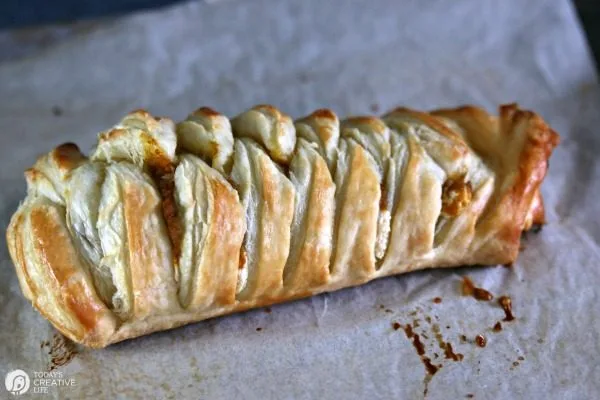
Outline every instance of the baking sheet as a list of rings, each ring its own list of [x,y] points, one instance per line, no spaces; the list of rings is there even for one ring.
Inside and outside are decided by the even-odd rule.
[[[563,137],[543,187],[549,224],[538,234],[528,234],[518,261],[512,268],[492,267],[427,271],[383,279],[360,287],[277,306],[212,320],[118,344],[101,351],[84,350],[56,370],[65,379],[74,379],[76,386],[49,386],[46,394],[33,394],[35,372],[47,371],[53,330],[22,297],[3,236],[0,245],[0,377],[17,368],[31,375],[31,388],[22,398],[363,398],[424,398],[462,398],[595,398],[600,396],[600,165],[595,155],[600,149],[598,80],[572,5],[568,1],[515,0],[405,2],[385,1],[262,1],[188,3],[162,10],[94,23],[24,58],[4,60],[0,65],[0,220],[3,230],[26,190],[22,172],[39,155],[62,141],[74,141],[89,151],[97,132],[115,123],[126,111],[141,107],[179,120],[199,105],[208,105],[231,116],[256,103],[272,103],[296,118],[324,105],[342,114],[382,112],[400,104],[427,109],[473,103],[492,109],[501,103],[515,101],[542,114]],[[510,294],[517,319],[495,334],[491,327],[505,316],[496,302],[480,302],[460,294],[461,277],[467,276],[496,295]],[[415,325],[432,363],[443,366],[430,380],[415,348],[402,329],[395,330],[392,323]],[[465,357],[460,362],[445,358],[438,342],[440,337]],[[479,333],[488,339],[483,349],[472,342]],[[10,397],[0,385],[0,397]]]

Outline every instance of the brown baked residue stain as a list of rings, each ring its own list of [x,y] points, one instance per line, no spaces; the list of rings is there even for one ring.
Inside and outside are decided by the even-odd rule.
[[[465,296],[472,296],[475,287],[471,279],[470,278],[465,276],[462,281],[462,295]]]
[[[462,286],[462,294],[465,296],[471,296],[480,301],[489,301],[493,299],[493,295],[488,291],[482,288],[476,287],[472,281],[469,277],[463,277]]]
[[[435,297],[432,301],[434,302],[432,303],[438,304],[442,303],[442,298],[440,297]]]
[[[424,355],[425,353],[425,349],[423,344],[420,339],[419,335],[414,332],[413,327],[409,324],[407,324],[402,327],[408,339],[412,341],[412,343],[416,350],[425,368],[426,374],[424,378],[424,388],[423,392],[424,398],[427,396],[429,383],[433,377],[441,367],[441,365],[437,366],[432,363],[430,358]]]
[[[421,356],[423,356],[425,353],[425,347],[418,334],[415,334],[413,337],[413,345],[417,351],[417,353]]]
[[[41,343],[41,348],[48,347],[48,354],[50,358],[49,362],[47,366],[48,371],[51,371],[70,362],[78,353],[75,343],[59,333],[55,333],[52,338],[52,342],[46,341]]]
[[[464,355],[460,353],[455,353],[452,347],[451,343],[445,343],[444,354],[446,359],[450,359],[454,361],[462,361],[464,357]]]
[[[503,330],[502,325],[500,321],[497,321],[495,325],[494,325],[492,329],[493,329],[494,332],[499,332]]]
[[[425,366],[428,374],[433,375],[437,371],[438,367],[431,365],[430,359],[424,356],[425,352],[425,348],[423,344],[420,339],[420,336],[414,332],[413,327],[409,324],[405,324],[403,329],[408,339],[411,340],[413,345]]]
[[[432,327],[436,339],[441,350],[443,350],[445,358],[455,361],[463,361],[464,355],[460,353],[455,353],[451,343],[446,342],[442,336],[440,328],[438,324],[433,324]]]
[[[388,313],[393,313],[393,310],[389,309],[385,309],[385,312]]]
[[[443,334],[442,330],[448,332],[442,328],[451,329],[450,325],[442,324],[439,322],[440,318],[434,314],[428,315],[420,308],[408,313],[413,323],[400,321],[396,322],[392,321],[392,326],[395,330],[402,329],[413,346],[425,368],[424,387],[423,394],[426,398],[428,390],[429,384],[436,372],[450,363],[464,361],[464,355],[455,349],[455,344],[450,342]],[[469,341],[466,334],[459,334],[460,343],[471,343],[476,346],[483,347],[487,346],[487,339],[483,334],[473,335]],[[470,279],[466,278],[467,294],[474,296],[476,287],[472,283]],[[435,298],[431,298],[430,301],[437,305]],[[433,305],[428,308],[432,312]],[[486,293],[490,292],[481,289]],[[479,297],[483,297],[480,292]]]
[[[466,398],[474,398],[474,394],[468,394],[467,393]]]
[[[425,349],[424,345],[421,340],[419,335],[415,333],[411,325],[410,324],[406,324],[403,328],[408,339],[412,340],[413,345],[417,352],[418,356],[423,356],[425,353]]]
[[[482,334],[476,336],[475,341],[477,345],[478,346],[482,348],[486,346],[487,342],[487,340]]]
[[[256,330],[258,332],[262,331],[262,328],[261,327],[257,327]]]
[[[423,357],[423,361],[426,368],[427,372],[430,376],[432,376],[439,370],[439,366],[434,365],[428,357]]]
[[[441,329],[439,324],[433,322],[434,318],[438,320],[437,316],[424,315],[423,319],[425,323],[424,326],[428,326],[432,333],[433,339],[442,351],[441,355],[436,352],[428,354],[429,350],[427,350],[423,340],[427,340],[427,346],[434,344],[429,341],[429,337],[425,332],[415,333],[419,319],[415,318],[413,325],[409,324],[403,325],[402,327],[407,337],[412,343],[424,366],[426,371],[424,382],[424,396],[427,396],[429,382],[431,381],[434,374],[443,366],[445,362],[434,364],[431,359],[438,359],[443,358],[452,362],[458,362],[463,361],[464,355],[454,350],[453,345],[445,340],[442,334]],[[462,335],[463,340],[466,341],[466,336]],[[417,315],[415,313],[409,315]]]
[[[504,311],[505,312],[505,316],[504,321],[512,321],[516,318],[515,317],[512,311],[512,301],[510,297],[508,296],[501,296],[498,300],[498,302]]]
[[[269,307],[266,307],[264,310],[265,313],[271,313],[272,311],[273,310]]]
[[[474,290],[473,297],[478,300],[481,301],[489,301],[493,299],[493,295],[488,291],[484,289],[480,288],[475,288]]]

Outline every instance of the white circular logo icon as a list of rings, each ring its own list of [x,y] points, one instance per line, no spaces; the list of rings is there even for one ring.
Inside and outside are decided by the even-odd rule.
[[[29,390],[30,384],[30,379],[27,373],[19,369],[11,371],[6,375],[5,384],[7,391],[14,395],[20,395],[25,393]]]

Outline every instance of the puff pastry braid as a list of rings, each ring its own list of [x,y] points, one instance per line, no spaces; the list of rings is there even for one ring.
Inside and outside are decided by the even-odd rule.
[[[544,208],[539,189],[558,136],[537,114],[505,104],[497,117],[473,106],[424,113],[400,107],[381,117],[354,117],[341,120],[330,110],[319,110],[296,121],[272,106],[257,106],[230,120],[209,108],[200,108],[179,124],[137,110],[100,136],[98,144],[88,159],[74,144],[63,144],[39,159],[26,173],[28,195],[12,218],[7,233],[7,241],[24,296],[65,336],[90,347],[103,347],[118,341],[220,315],[357,285],[379,277],[426,268],[513,262],[517,257],[521,232],[544,221]]]

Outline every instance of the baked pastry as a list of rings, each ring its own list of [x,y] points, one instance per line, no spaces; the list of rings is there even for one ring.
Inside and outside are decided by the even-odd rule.
[[[514,262],[518,254],[521,232],[545,221],[540,188],[552,149],[558,144],[558,135],[536,114],[505,104],[496,117],[474,106],[424,113],[400,107],[381,117],[353,117],[340,121],[331,110],[320,110],[296,121],[272,106],[257,106],[231,120],[208,108],[201,108],[177,125],[167,118],[155,118],[144,111],[133,112],[108,131],[101,133],[96,148],[87,159],[74,144],[63,144],[39,159],[26,173],[28,195],[11,220],[6,238],[24,296],[65,336],[90,347],[103,347],[118,341],[216,316],[357,285],[379,277],[426,268]]]

